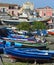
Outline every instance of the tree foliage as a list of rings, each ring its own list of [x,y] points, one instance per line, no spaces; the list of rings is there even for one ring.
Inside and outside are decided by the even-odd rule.
[[[17,26],[18,29],[23,30],[29,30],[30,26],[31,25],[27,22],[20,22]]]
[[[46,29],[46,25],[42,22],[34,21],[33,24],[33,29]]]
[[[46,29],[46,25],[42,22],[34,21],[34,23],[33,21],[31,25],[29,22],[20,22],[17,26],[18,29],[23,30],[29,30],[27,31],[38,29]]]

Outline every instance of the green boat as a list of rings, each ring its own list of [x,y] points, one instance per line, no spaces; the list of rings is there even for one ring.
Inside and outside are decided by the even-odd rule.
[[[22,43],[22,47],[23,47],[26,48],[24,47],[32,48],[43,49],[47,49],[47,43],[34,43],[36,42],[33,43],[28,41],[26,42],[22,42],[21,45]],[[17,42],[19,43],[21,42]]]
[[[26,47],[31,48],[43,49],[47,49],[47,43],[37,43],[33,41],[32,42],[30,41],[22,42],[14,41],[10,40],[12,41],[8,40],[3,40],[7,42],[8,45],[8,42],[6,41],[9,41],[9,44],[12,45],[16,45],[16,47],[19,47],[21,44],[21,47],[25,47],[24,48]]]

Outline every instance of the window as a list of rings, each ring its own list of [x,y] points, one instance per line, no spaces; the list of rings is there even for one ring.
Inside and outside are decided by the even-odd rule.
[[[22,8],[20,7],[19,5],[18,9]]]
[[[3,12],[5,12],[5,8],[3,8]]]
[[[51,15],[54,16],[54,13]]]
[[[46,16],[45,12],[44,15],[45,16]]]
[[[13,6],[9,6],[9,9],[15,9],[15,7]]]
[[[12,15],[14,15],[14,11],[12,11]]]
[[[2,7],[1,12],[6,12],[6,10],[7,9],[3,8]]]

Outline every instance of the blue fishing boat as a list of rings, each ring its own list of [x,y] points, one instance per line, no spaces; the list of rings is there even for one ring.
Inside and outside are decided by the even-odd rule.
[[[36,43],[29,43],[31,42],[27,43],[17,42],[10,41],[2,40],[2,44],[1,42],[0,46],[4,48],[8,47],[12,47],[13,46],[19,48],[19,47],[22,48],[32,48],[43,49],[41,50],[46,49],[47,49],[46,46],[46,44],[44,44],[38,43],[40,44]]]
[[[39,50],[34,48],[21,48],[24,45],[22,43],[13,43],[8,41],[3,41],[1,40],[1,42],[2,42],[0,45],[0,48],[2,48],[2,51],[4,51],[3,48],[5,48],[5,51],[8,54],[12,55],[12,56],[16,56],[16,57],[20,56],[20,57],[22,56],[22,57],[25,57],[25,58],[34,58],[34,59],[39,59],[40,58],[40,59],[50,59],[54,57],[54,51],[51,50]],[[21,55],[21,54],[23,54]],[[30,55],[30,54],[32,54]],[[2,43],[3,43],[3,44]],[[12,48],[11,48],[12,47]],[[25,56],[24,56],[25,55]]]
[[[16,58],[20,57],[23,58],[36,59],[52,59],[52,55],[47,52],[43,52],[33,48],[5,48],[5,50],[6,54],[14,56]]]

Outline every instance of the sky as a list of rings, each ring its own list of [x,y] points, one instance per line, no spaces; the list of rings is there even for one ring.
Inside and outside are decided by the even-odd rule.
[[[49,6],[53,8],[54,8],[54,0],[0,0],[0,3],[8,3],[13,4],[17,4],[22,6],[22,4],[28,1],[29,1],[33,3],[35,8],[46,7],[44,6]]]

